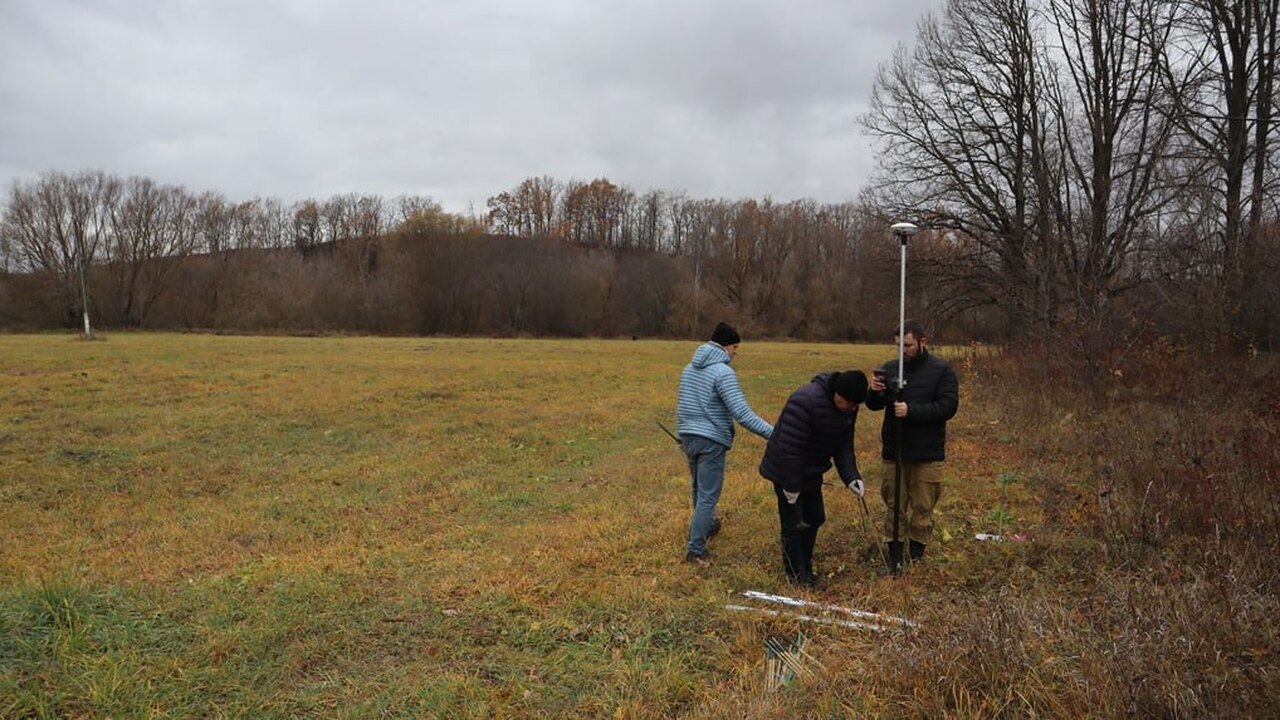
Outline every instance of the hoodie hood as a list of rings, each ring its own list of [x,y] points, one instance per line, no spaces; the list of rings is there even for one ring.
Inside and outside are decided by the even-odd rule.
[[[691,362],[692,366],[698,369],[703,369],[712,365],[720,363],[728,364],[730,360],[728,353],[723,347],[715,343],[707,342],[697,348],[694,353]]]

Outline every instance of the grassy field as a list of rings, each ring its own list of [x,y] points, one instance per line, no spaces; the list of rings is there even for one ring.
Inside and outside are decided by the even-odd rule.
[[[861,506],[838,484],[828,492],[828,518],[816,552],[826,587],[798,593],[781,576],[773,493],[755,471],[764,442],[743,432],[731,454],[714,565],[700,569],[681,562],[688,517],[688,482],[682,456],[654,422],[672,423],[675,386],[695,342],[253,337],[114,333],[95,343],[57,335],[0,335],[0,717],[646,717],[905,716],[943,705],[958,717],[1071,714],[1077,707],[1051,704],[1056,683],[1091,683],[1088,656],[1053,643],[1087,631],[1105,639],[1111,628],[1081,621],[1053,599],[1090,582],[1076,555],[1051,556],[1028,543],[976,542],[974,532],[1037,535],[1043,502],[1010,431],[969,397],[967,379],[980,369],[961,361],[962,411],[951,427],[949,482],[932,557],[897,579],[881,575]],[[735,363],[750,403],[767,419],[775,418],[789,392],[819,370],[874,367],[894,353],[891,347],[747,342]],[[922,628],[901,636],[724,610],[750,589],[913,618]],[[1000,623],[998,608],[1015,595],[1042,605],[1048,649],[1031,654],[1069,665],[1041,675],[997,654],[1032,644],[1025,616],[1001,641],[957,637],[981,623]],[[953,670],[964,682],[925,686],[883,669],[939,641],[993,656]],[[805,633],[808,671],[779,692],[766,689],[765,640]],[[873,523],[878,519],[878,417],[863,411],[857,442]]]

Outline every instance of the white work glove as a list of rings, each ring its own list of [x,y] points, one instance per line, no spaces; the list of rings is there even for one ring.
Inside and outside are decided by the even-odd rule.
[[[864,495],[865,488],[862,478],[857,478],[847,484],[848,489],[861,499]]]
[[[794,505],[798,500],[800,493],[798,492],[793,492],[784,490],[783,493],[786,500],[788,504]]]

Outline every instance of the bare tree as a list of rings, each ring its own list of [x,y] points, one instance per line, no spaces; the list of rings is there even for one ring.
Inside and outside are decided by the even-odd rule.
[[[319,215],[319,231],[315,243],[338,242],[355,237],[354,228],[355,205],[357,200],[355,194],[339,194],[332,197],[318,207]]]
[[[15,269],[21,272],[44,272],[57,278],[61,293],[59,301],[63,306],[67,320],[83,319],[86,334],[91,334],[89,319],[91,300],[89,278],[91,267],[103,251],[109,237],[108,217],[119,193],[119,181],[98,171],[77,174],[47,173],[31,184],[14,183],[0,226],[5,248]]]
[[[1171,117],[1181,131],[1182,180],[1193,195],[1210,200],[1210,214],[1198,213],[1189,219],[1209,222],[1207,235],[1215,240],[1221,259],[1213,264],[1226,291],[1224,320],[1246,335],[1257,321],[1254,302],[1265,279],[1260,273],[1259,242],[1264,222],[1275,217],[1276,176],[1276,131],[1277,19],[1280,14],[1280,0],[1188,0],[1179,6],[1176,33],[1167,53],[1165,92],[1172,101]]]
[[[947,265],[920,263],[921,270],[958,295],[970,288],[984,288],[987,299],[1003,298],[1014,323],[1022,327],[1054,323],[1059,305],[1056,281],[1059,248],[1052,237],[1050,221],[1057,178],[1053,177],[1042,59],[1037,55],[1038,34],[1027,0],[949,0],[941,17],[931,17],[921,24],[918,47],[912,53],[901,47],[877,76],[869,113],[862,119],[869,133],[883,143],[885,171],[867,191],[868,203],[882,208],[890,217],[919,219],[940,216],[963,228],[963,251]]]
[[[710,267],[715,271],[709,274],[708,289],[721,301],[758,325],[765,325],[781,289],[780,276],[796,244],[796,234],[787,217],[790,208],[780,207],[768,199],[761,202],[750,200],[735,203],[721,202],[712,207],[709,253]]]
[[[1045,8],[1026,0],[950,0],[942,16],[923,23],[915,52],[900,50],[878,76],[866,127],[884,143],[886,170],[866,197],[890,218],[920,220],[942,232],[922,237],[918,266],[948,294],[949,313],[991,303],[1004,307],[1016,331],[1055,325],[1068,311],[1096,319],[1112,299],[1144,280],[1132,255],[1155,241],[1157,213],[1172,199],[1166,164],[1173,126],[1153,108],[1161,101],[1161,54],[1172,27],[1161,0],[1049,0]]]
[[[383,198],[377,195],[361,195],[356,200],[351,220],[351,236],[372,240],[380,239],[389,230],[390,216],[388,205]]]
[[[637,249],[655,252],[665,245],[667,209],[669,201],[665,193],[652,189],[639,198],[635,232]]]
[[[668,242],[662,249],[671,254],[677,255],[684,253],[689,228],[692,223],[692,216],[696,212],[695,205],[684,193],[670,194],[667,214],[670,228],[670,236]]]
[[[195,237],[195,251],[213,254],[221,253],[233,247],[235,228],[233,222],[233,209],[222,194],[214,192],[205,192],[196,197],[193,218]]]
[[[112,210],[110,220],[112,238],[109,270],[114,279],[117,321],[132,326],[142,326],[152,306],[167,288],[167,283],[181,259],[190,255],[196,249],[198,237],[198,202],[185,189],[175,186],[158,186],[148,178],[134,177],[125,181],[120,201]]]
[[[1097,316],[1108,299],[1130,289],[1142,279],[1128,259],[1153,230],[1153,217],[1169,200],[1164,161],[1174,126],[1154,108],[1162,101],[1160,85],[1162,51],[1168,40],[1172,23],[1159,12],[1166,4],[1158,0],[1051,0],[1050,15],[1058,40],[1065,81],[1050,86],[1049,105],[1058,130],[1053,145],[1060,147],[1063,166],[1052,174],[1060,179],[1054,233],[1062,240],[1064,276],[1075,308],[1089,317]]]
[[[546,175],[538,178],[530,178],[523,181],[519,189],[529,216],[528,227],[532,238],[552,237],[556,227],[556,209],[561,190],[560,185]]]

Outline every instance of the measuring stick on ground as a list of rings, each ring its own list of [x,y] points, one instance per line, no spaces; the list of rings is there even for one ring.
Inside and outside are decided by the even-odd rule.
[[[758,608],[732,604],[728,604],[723,607],[728,610],[754,612],[777,617],[787,617],[803,621],[854,628],[865,629],[881,632],[897,631],[898,628],[884,626],[873,623],[868,623],[851,620],[843,620],[822,618],[796,613],[785,612],[766,608]]]
[[[836,611],[877,623],[885,623],[910,628],[919,627],[916,623],[906,619],[842,607],[835,605],[814,602],[786,596],[768,594],[756,591],[743,591],[743,596],[753,599],[801,608],[812,608],[831,611]]]

